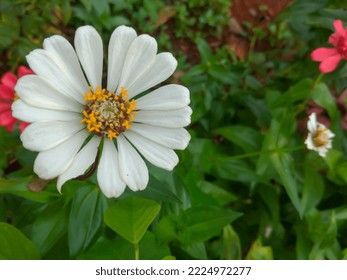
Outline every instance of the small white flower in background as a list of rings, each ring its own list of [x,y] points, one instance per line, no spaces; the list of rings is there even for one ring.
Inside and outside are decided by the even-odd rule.
[[[316,115],[317,114],[313,113],[309,116],[309,119],[307,125],[309,132],[306,140],[305,141],[305,145],[306,143],[308,149],[313,150],[318,152],[318,153],[321,157],[325,157],[328,151],[332,146],[332,139],[335,135],[327,128],[322,124],[318,122],[317,121]]]
[[[22,143],[27,149],[39,152],[34,165],[34,170],[43,180],[58,177],[57,186],[59,192],[66,181],[82,175],[95,161],[99,148],[101,153],[97,173],[97,178],[100,188],[107,197],[119,197],[127,186],[134,191],[145,189],[149,179],[147,166],[139,153],[151,163],[164,169],[171,170],[178,164],[178,158],[173,149],[185,149],[190,141],[190,134],[182,127],[189,126],[191,113],[189,91],[186,87],[174,84],[163,86],[141,96],[140,94],[167,79],[176,70],[177,60],[169,53],[157,53],[157,41],[149,35],[137,35],[133,28],[121,26],[112,33],[108,48],[108,61],[107,86],[102,86],[103,58],[103,46],[101,37],[92,26],[84,26],[77,29],[74,42],[75,48],[62,36],[53,36],[44,40],[43,49],[34,50],[26,57],[31,69],[38,75],[29,75],[20,79],[15,89],[20,98],[13,105],[13,115],[19,119],[31,123],[21,135]]]

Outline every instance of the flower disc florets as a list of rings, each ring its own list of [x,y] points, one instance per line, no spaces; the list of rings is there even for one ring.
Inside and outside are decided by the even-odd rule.
[[[327,128],[323,128],[319,127],[312,137],[312,140],[315,146],[318,147],[322,147],[328,145],[329,141],[329,137],[327,133],[328,131],[328,129]]]
[[[134,114],[137,111],[133,111],[136,107],[135,100],[129,101],[128,95],[128,91],[122,87],[119,95],[110,92],[106,89],[102,89],[102,91],[99,86],[96,89],[90,88],[90,92],[85,93],[85,98],[86,104],[83,113],[84,118],[80,122],[86,123],[88,131],[102,137],[106,136],[111,140],[115,138],[123,132],[131,127],[130,123],[134,120]]]

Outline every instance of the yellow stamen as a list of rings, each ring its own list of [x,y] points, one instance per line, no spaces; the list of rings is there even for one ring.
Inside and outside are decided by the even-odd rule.
[[[80,122],[86,124],[88,131],[101,136],[107,136],[111,141],[123,132],[131,127],[130,123],[134,120],[134,115],[138,111],[134,111],[136,108],[136,102],[133,100],[129,101],[128,92],[122,86],[119,95],[112,93],[105,89],[100,89],[100,86],[96,86],[95,90],[91,87],[89,87],[90,91],[85,93],[85,98],[86,104],[83,112],[83,118]]]
[[[313,142],[316,147],[320,147],[325,146],[329,143],[329,138],[327,133],[325,133],[329,130],[326,128],[318,128],[315,135],[313,137]]]

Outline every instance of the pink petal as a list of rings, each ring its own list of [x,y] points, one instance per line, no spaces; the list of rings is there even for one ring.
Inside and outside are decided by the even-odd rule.
[[[17,77],[12,73],[11,72],[7,72],[2,76],[1,81],[1,83],[7,86],[12,89],[14,89],[15,86],[17,81]]]
[[[34,74],[34,72],[30,69],[24,66],[19,66],[18,71],[18,77],[20,77],[31,74]]]
[[[12,111],[11,110],[7,111],[6,111],[0,114],[0,126],[6,126],[13,123],[13,122],[17,120],[12,116]]]
[[[333,24],[336,31],[340,36],[346,36],[346,32],[343,26],[343,24],[341,20],[335,20]]]
[[[0,99],[10,100],[12,101],[14,97],[14,92],[13,88],[11,88],[5,85],[1,85],[0,83]]]
[[[332,56],[321,62],[319,68],[322,73],[327,73],[332,71],[335,70],[339,62],[342,58],[340,54],[336,54],[338,55]]]
[[[335,55],[339,53],[338,52],[337,49],[333,48],[318,48],[314,50],[313,50],[311,54],[311,59],[314,61],[323,61],[330,57]]]
[[[0,113],[5,112],[3,111],[11,110],[11,107],[12,103],[10,102],[0,102]]]
[[[16,123],[17,123],[17,120],[14,119],[13,122],[9,123],[6,127],[7,131],[12,132]]]
[[[22,122],[21,122],[19,126],[20,131],[23,132],[23,131],[29,124],[30,123]]]

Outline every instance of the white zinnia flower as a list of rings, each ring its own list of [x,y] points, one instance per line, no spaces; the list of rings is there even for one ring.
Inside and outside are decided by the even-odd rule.
[[[84,26],[77,29],[74,42],[75,48],[62,36],[53,36],[44,40],[43,48],[32,51],[27,57],[30,68],[37,74],[26,76],[20,79],[15,89],[20,99],[13,104],[13,115],[19,119],[31,123],[21,135],[22,144],[28,149],[39,152],[34,165],[34,170],[41,178],[48,179],[58,177],[57,186],[59,192],[66,181],[81,175],[95,162],[99,148],[101,154],[97,171],[97,177],[100,188],[107,197],[119,197],[127,185],[132,191],[145,190],[149,179],[147,166],[139,153],[152,164],[171,171],[179,161],[173,149],[185,149],[190,140],[190,135],[183,127],[189,125],[191,113],[189,91],[185,86],[172,84],[160,87],[140,97],[140,94],[165,80],[172,75],[177,65],[176,59],[169,53],[157,53],[157,44],[155,39],[147,35],[137,35],[133,28],[121,26],[112,33],[108,48],[108,61],[107,86],[102,88],[103,52],[102,38],[92,26]]]
[[[317,121],[316,115],[317,114],[313,113],[309,116],[309,119],[307,125],[309,132],[306,140],[305,141],[305,145],[306,143],[308,149],[317,151],[318,153],[321,157],[325,157],[328,151],[332,146],[332,140],[331,140],[335,135],[327,128],[322,124],[318,122]]]

